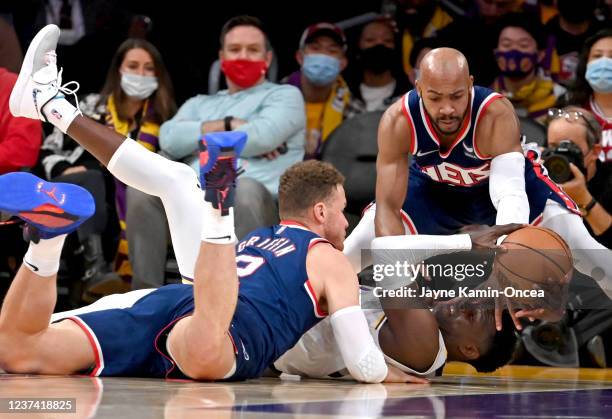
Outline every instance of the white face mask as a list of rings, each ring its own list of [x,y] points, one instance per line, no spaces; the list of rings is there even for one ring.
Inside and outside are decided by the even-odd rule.
[[[121,73],[122,75],[120,84],[122,89],[126,95],[138,99],[147,99],[158,87],[157,77],[153,76],[145,76],[127,73]]]

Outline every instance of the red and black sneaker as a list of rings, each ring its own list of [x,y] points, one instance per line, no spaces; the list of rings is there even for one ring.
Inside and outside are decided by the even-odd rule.
[[[211,203],[214,208],[221,210],[222,215],[227,215],[230,208],[234,206],[236,179],[240,173],[237,165],[237,161],[247,139],[247,134],[239,131],[221,132],[206,134],[199,141],[200,159],[200,181],[205,194],[205,200]]]

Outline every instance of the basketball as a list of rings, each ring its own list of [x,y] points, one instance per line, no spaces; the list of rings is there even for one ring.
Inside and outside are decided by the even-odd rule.
[[[554,232],[545,228],[529,226],[516,231],[508,235],[501,244],[506,251],[497,254],[495,260],[495,270],[502,288],[511,287],[517,290],[543,290],[545,299],[551,304],[555,301],[548,301],[547,296],[554,300],[560,289],[568,282],[572,268],[572,258],[570,249],[562,238]],[[523,298],[519,297],[512,302],[521,302],[533,306],[534,298]],[[538,304],[544,303],[540,300]]]

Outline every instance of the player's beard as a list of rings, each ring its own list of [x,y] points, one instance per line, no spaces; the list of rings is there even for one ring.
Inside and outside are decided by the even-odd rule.
[[[468,105],[465,110],[461,117],[439,118],[434,118],[424,106],[424,108],[430,120],[438,132],[444,135],[452,135],[457,133],[462,127],[466,117],[468,113],[469,107],[471,103],[471,98],[468,98]],[[443,120],[457,120],[458,124],[456,128],[452,130],[446,130],[441,127],[438,121],[442,121]]]

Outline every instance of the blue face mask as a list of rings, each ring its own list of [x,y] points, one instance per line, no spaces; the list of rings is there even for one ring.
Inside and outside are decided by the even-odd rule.
[[[340,71],[340,60],[325,54],[306,54],[304,58],[302,69],[303,74],[309,81],[315,85],[320,86],[328,85],[335,81]]]
[[[587,64],[587,69],[585,77],[589,84],[595,92],[602,93],[612,93],[612,58],[602,57],[592,61]]]

